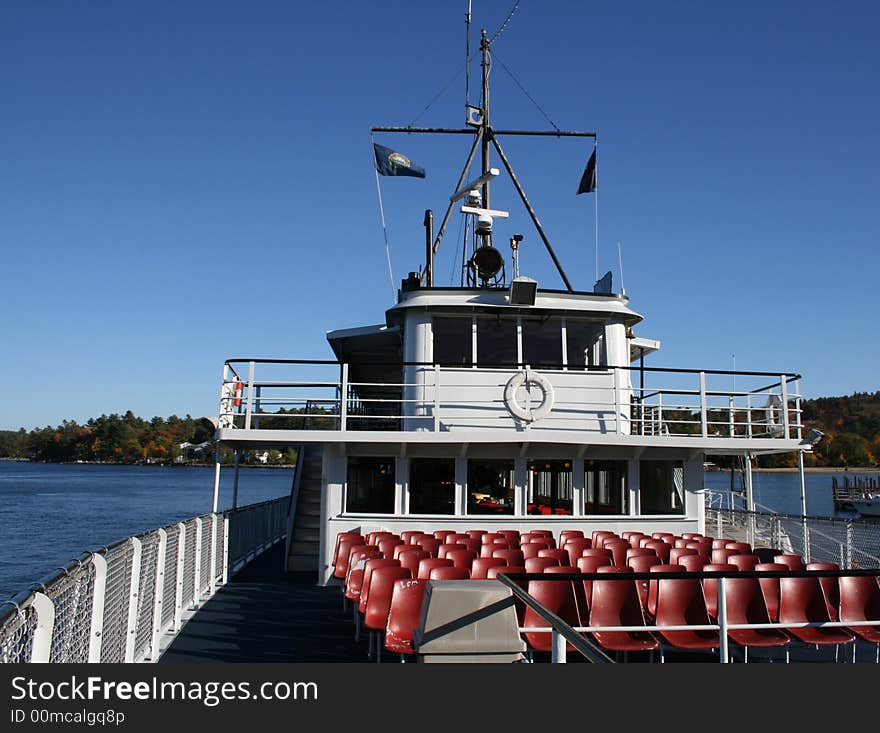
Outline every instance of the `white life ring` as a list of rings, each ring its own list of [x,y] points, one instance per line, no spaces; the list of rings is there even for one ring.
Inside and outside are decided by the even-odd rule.
[[[514,417],[527,422],[533,422],[545,417],[551,412],[554,402],[554,391],[552,385],[546,377],[537,372],[529,370],[515,374],[507,383],[504,390],[504,401],[507,408]],[[542,391],[542,401],[536,406],[525,407],[517,401],[517,393],[521,386],[536,386]]]

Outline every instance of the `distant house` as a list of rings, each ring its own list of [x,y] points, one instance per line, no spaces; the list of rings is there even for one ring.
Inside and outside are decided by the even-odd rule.
[[[207,441],[197,444],[191,443],[187,441],[177,445],[182,454],[174,461],[178,463],[184,463],[198,458],[202,458],[206,452],[212,448],[212,441]]]

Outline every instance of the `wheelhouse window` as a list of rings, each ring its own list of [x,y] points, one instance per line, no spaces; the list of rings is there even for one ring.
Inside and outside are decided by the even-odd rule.
[[[561,319],[557,318],[522,318],[522,338],[523,362],[535,367],[559,368],[563,361]]]
[[[477,366],[511,366],[517,362],[517,322],[515,318],[489,317],[477,317]]]
[[[567,319],[566,328],[567,364],[571,368],[581,368],[585,366],[605,366],[606,362],[604,339],[604,324],[596,322]]]
[[[585,477],[584,487],[585,491],[584,514],[589,515],[616,514],[626,514],[628,510],[627,467],[627,461],[585,461],[584,467]]]
[[[470,459],[468,463],[467,483],[468,489],[468,497],[467,514],[476,514],[512,515],[514,511],[514,460]]]
[[[348,457],[345,510],[348,512],[394,514],[395,477],[395,458],[361,457]]]
[[[554,515],[572,515],[573,501],[572,466],[570,461],[552,460],[534,460],[528,463],[528,477],[527,510],[529,514]]]
[[[684,499],[684,467],[682,461],[672,461],[642,460],[640,464],[640,483],[639,487],[641,514],[684,514],[685,510]]]
[[[472,362],[472,317],[461,317],[443,316],[433,318],[432,322],[433,344],[433,360],[443,366],[470,366]]]
[[[414,514],[437,514],[450,515],[455,513],[455,498],[454,459],[436,459],[414,458],[410,462],[409,499],[409,513]]]

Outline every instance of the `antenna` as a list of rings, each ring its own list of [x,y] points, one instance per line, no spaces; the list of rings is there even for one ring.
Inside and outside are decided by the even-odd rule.
[[[471,10],[472,0],[468,0],[468,6],[465,18],[466,26],[466,58],[465,62],[466,82],[466,108],[470,106],[469,99],[470,58],[469,45],[469,40],[471,16]]]
[[[626,294],[624,283],[624,275],[622,259],[622,252],[621,243],[622,242],[618,241],[618,249],[619,267],[621,283],[621,292],[620,294],[625,296]]]

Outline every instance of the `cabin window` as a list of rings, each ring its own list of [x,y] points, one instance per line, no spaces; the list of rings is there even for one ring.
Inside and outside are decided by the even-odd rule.
[[[522,338],[523,362],[534,367],[559,368],[563,363],[561,319],[557,318],[522,318]]]
[[[467,480],[468,494],[467,514],[513,515],[514,511],[514,460],[469,459],[468,464]]]
[[[567,357],[569,367],[574,368],[589,366],[604,366],[606,362],[604,343],[604,324],[596,322],[572,320],[568,319],[566,323]]]
[[[473,329],[471,317],[435,317],[432,321],[433,345],[433,361],[443,366],[470,366],[472,362],[472,345]]]
[[[453,458],[441,459],[412,458],[410,462],[409,497],[409,513],[414,514],[437,514],[450,515],[455,513],[455,462]]]
[[[394,514],[395,481],[395,458],[361,457],[349,457],[348,460],[345,508],[347,512]]]
[[[518,360],[517,347],[517,322],[515,318],[489,317],[477,317],[477,366],[510,366],[516,364]]]
[[[628,514],[628,494],[627,481],[628,465],[626,461],[593,461],[587,460],[584,465],[584,514],[589,515],[616,514]]]
[[[527,510],[529,514],[554,515],[572,515],[573,502],[572,465],[570,461],[552,460],[533,460],[528,463],[528,477]]]
[[[641,514],[684,514],[685,510],[684,499],[684,467],[681,461],[642,460],[640,464],[640,483],[639,487]]]

